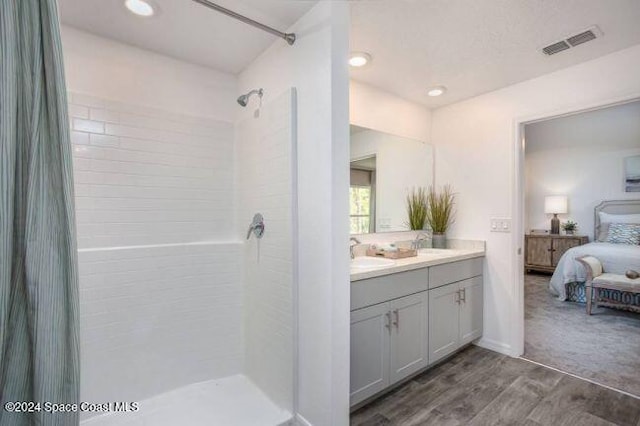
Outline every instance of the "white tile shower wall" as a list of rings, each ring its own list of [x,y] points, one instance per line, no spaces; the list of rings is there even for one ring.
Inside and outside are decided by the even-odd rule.
[[[237,178],[239,193],[239,225],[244,226],[239,232],[246,232],[246,227],[256,211],[263,214],[266,226],[264,237],[258,241],[253,235],[245,247],[245,373],[257,385],[280,407],[292,413],[293,403],[293,225],[292,207],[293,169],[292,144],[293,138],[292,89],[287,91],[262,107],[260,118],[247,118],[237,125]]]
[[[229,122],[182,115],[71,92],[69,111],[71,120],[79,247],[82,371],[81,397],[85,401],[139,400],[188,384],[236,374],[242,371],[244,354],[243,322],[242,251],[234,229],[234,128]]]
[[[78,239],[80,248],[122,246],[233,239],[233,125],[227,122],[184,116],[143,107],[139,107],[73,93],[71,97],[70,108],[77,205]]]
[[[242,369],[242,334],[239,329],[242,319],[243,294],[239,285],[241,269],[241,244],[196,243],[158,246],[111,249],[81,250],[79,254],[80,274],[80,305],[82,370],[81,397],[83,401],[97,402],[116,401],[136,401],[188,384],[239,373]]]

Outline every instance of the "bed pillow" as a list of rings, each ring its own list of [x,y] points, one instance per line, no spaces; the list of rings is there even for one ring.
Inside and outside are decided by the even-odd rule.
[[[608,243],[636,245],[640,244],[640,224],[616,223],[609,223],[609,230],[606,241]]]
[[[603,212],[599,212],[600,226],[599,235],[598,233],[597,240],[600,242],[606,242],[608,238],[609,230],[609,224],[613,223],[634,224],[640,224],[640,214],[611,214]]]

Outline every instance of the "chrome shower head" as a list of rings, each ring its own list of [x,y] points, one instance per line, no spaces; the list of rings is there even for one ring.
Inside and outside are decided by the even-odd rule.
[[[257,94],[261,99],[263,95],[263,90],[261,87],[260,89],[256,89],[252,90],[246,94],[239,96],[237,100],[238,104],[242,106],[242,107],[246,107],[250,98],[253,94]]]

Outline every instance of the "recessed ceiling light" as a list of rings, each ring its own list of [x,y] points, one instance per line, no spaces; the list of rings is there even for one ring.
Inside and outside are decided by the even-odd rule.
[[[143,0],[125,0],[125,5],[129,11],[139,16],[146,17],[150,17],[152,16],[157,12],[151,2]]]
[[[431,87],[427,92],[427,95],[431,97],[435,97],[440,96],[446,92],[446,87],[442,86]]]
[[[365,66],[370,63],[372,59],[371,55],[365,52],[352,52],[349,58],[349,64],[351,67],[360,68]]]

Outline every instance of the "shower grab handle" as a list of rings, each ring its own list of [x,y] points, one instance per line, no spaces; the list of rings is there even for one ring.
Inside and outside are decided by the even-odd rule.
[[[249,227],[246,239],[249,241],[252,231],[256,238],[261,239],[263,236],[265,228],[264,219],[260,213],[256,213],[253,218],[252,222]]]

